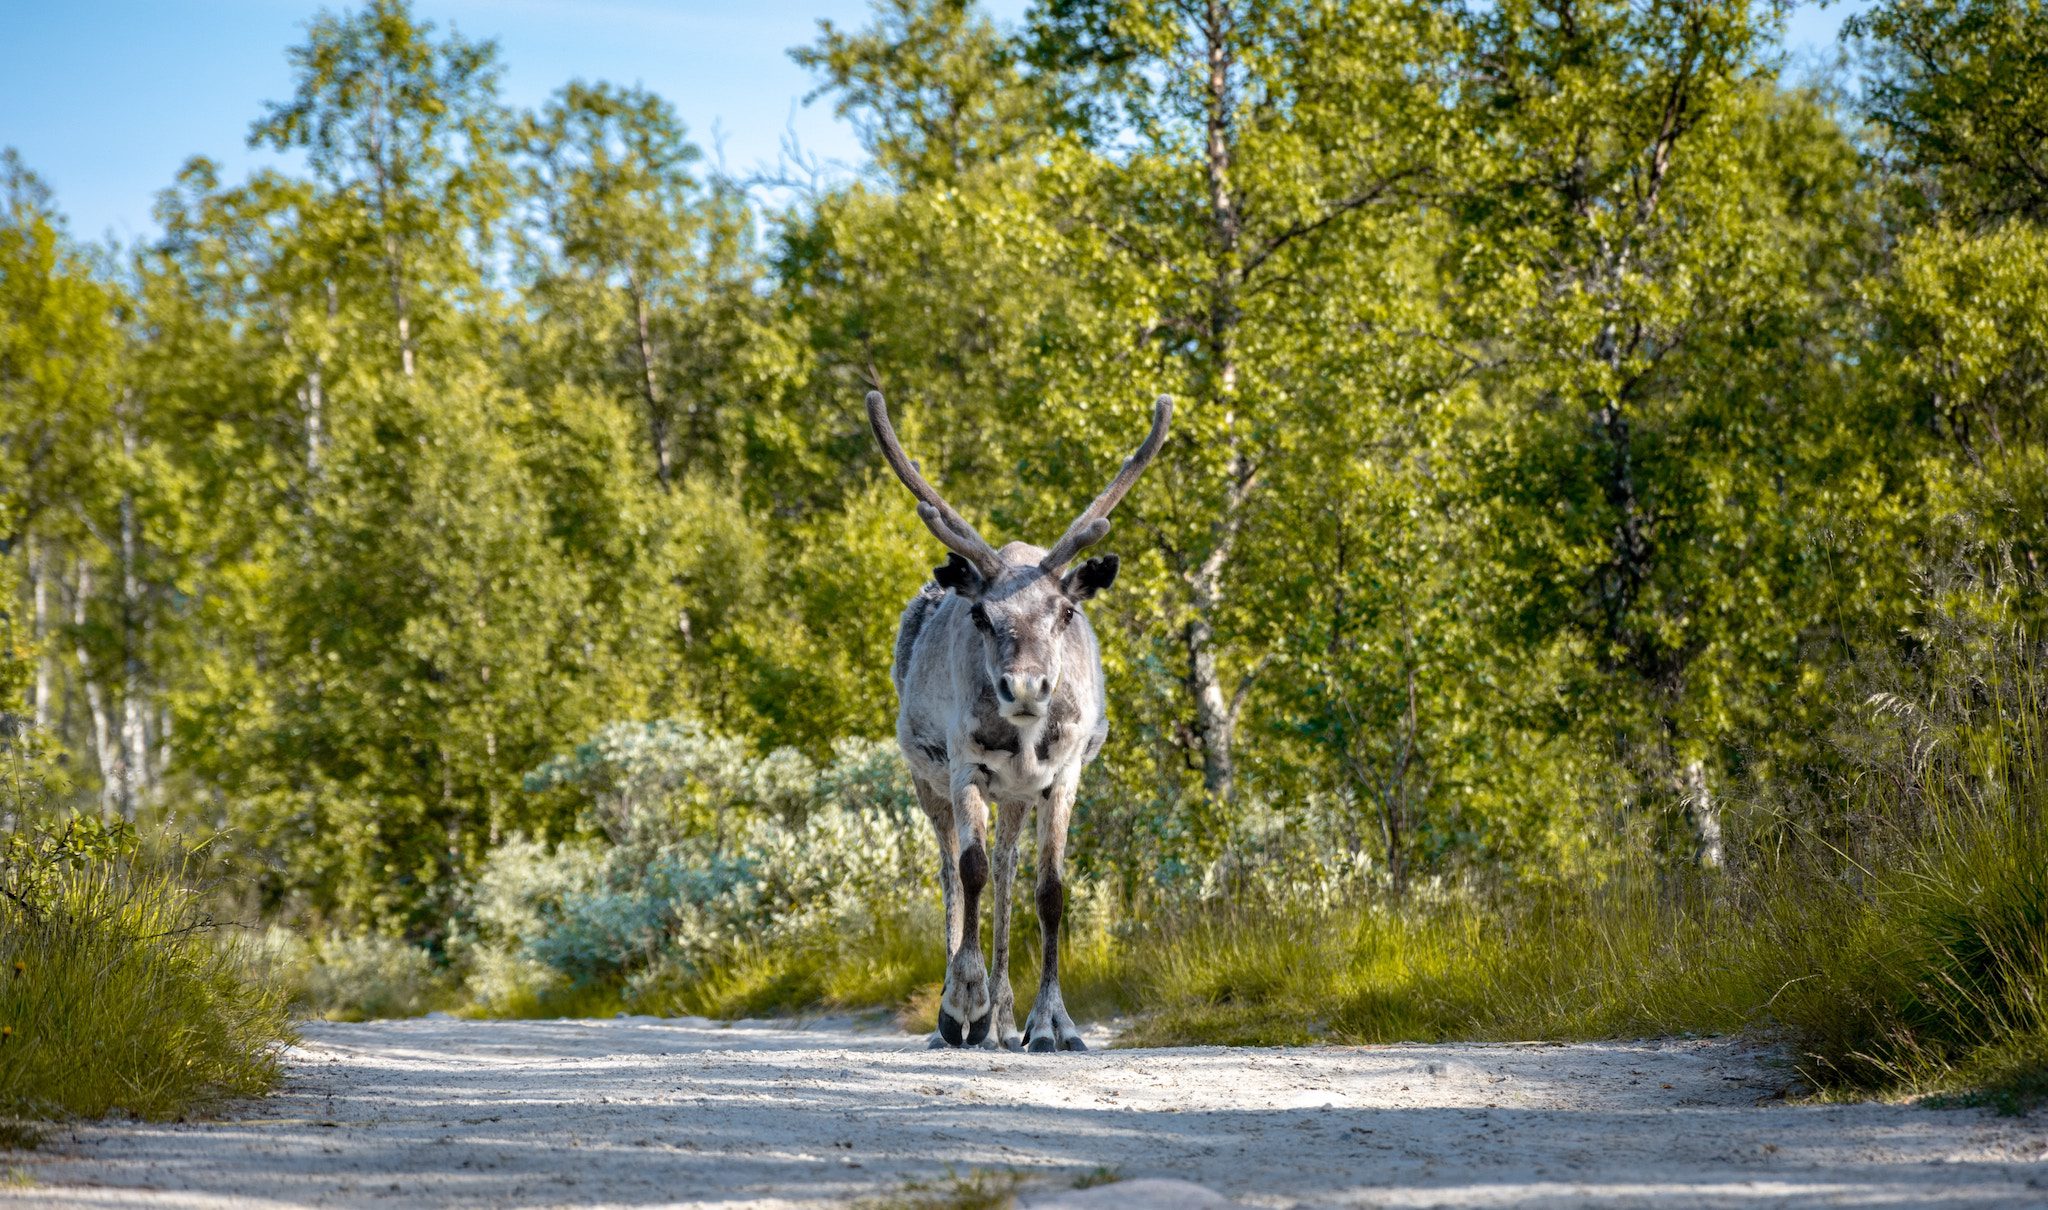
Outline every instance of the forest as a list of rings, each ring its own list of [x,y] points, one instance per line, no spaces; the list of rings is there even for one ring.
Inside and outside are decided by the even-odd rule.
[[[1795,71],[1775,0],[1040,0],[1012,27],[963,0],[893,0],[791,52],[863,139],[857,172],[766,181],[716,170],[670,103],[639,88],[571,80],[534,112],[504,102],[495,45],[378,0],[315,16],[289,55],[295,90],[252,115],[247,138],[298,165],[234,180],[192,158],[156,201],[161,237],[123,248],[77,239],[30,163],[0,162],[0,806],[13,968],[94,895],[173,895],[173,916],[247,926],[181,957],[210,988],[255,979],[234,1029],[281,1029],[282,1013],[746,1011],[878,1004],[927,1021],[941,964],[931,841],[895,751],[891,652],[899,613],[944,558],[872,443],[860,399],[881,388],[924,471],[992,539],[1050,542],[1114,472],[1163,392],[1176,401],[1173,437],[1113,523],[1123,576],[1089,607],[1109,677],[1110,739],[1083,779],[1074,827],[1069,1001],[1166,1040],[1586,1035],[1767,1026],[1794,1030],[1815,1084],[1996,1087],[2011,1105],[2048,1093],[2048,675],[2040,643],[2048,536],[2048,14],[2036,0],[1881,0],[1849,21],[1839,68]],[[28,1038],[0,1054],[9,1105],[47,1077]]]

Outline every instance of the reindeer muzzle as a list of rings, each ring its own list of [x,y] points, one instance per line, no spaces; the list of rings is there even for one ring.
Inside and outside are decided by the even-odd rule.
[[[1004,714],[1035,715],[1044,713],[1049,703],[1054,687],[1053,678],[1034,672],[1019,672],[1000,675],[996,688],[998,699]]]

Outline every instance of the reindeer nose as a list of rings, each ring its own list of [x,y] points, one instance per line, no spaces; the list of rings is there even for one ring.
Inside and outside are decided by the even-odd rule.
[[[997,683],[997,688],[1003,692],[1005,702],[1041,702],[1053,695],[1053,679],[1048,676],[1013,676],[1007,672]]]
[[[1049,696],[1051,685],[1050,678],[1046,676],[1016,676],[1005,674],[999,678],[999,690],[1003,699],[1012,702],[1021,701],[1042,702]]]

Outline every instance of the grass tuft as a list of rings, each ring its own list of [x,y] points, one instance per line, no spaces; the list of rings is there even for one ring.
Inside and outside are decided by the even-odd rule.
[[[32,1119],[126,1112],[148,1118],[171,1118],[222,1098],[266,1091],[280,1078],[279,1047],[291,1038],[283,993],[246,980],[234,938],[226,938],[200,910],[179,869],[162,869],[101,843],[77,843],[94,829],[75,825],[57,835],[10,836],[0,875],[0,1117]]]
[[[1108,1167],[1099,1166],[1073,1178],[1072,1187],[1076,1189],[1084,1189],[1119,1183],[1124,1179],[1119,1171]]]
[[[856,1204],[864,1210],[1009,1210],[1017,1204],[1017,1195],[1028,1179],[1025,1174],[1014,1170],[975,1169],[963,1174],[949,1169],[945,1177],[932,1181],[910,1181],[894,1194]]]

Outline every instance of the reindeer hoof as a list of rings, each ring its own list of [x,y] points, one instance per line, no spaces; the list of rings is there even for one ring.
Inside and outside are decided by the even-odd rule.
[[[1029,1052],[1034,1053],[1053,1053],[1057,1048],[1057,1044],[1054,1039],[1048,1036],[1041,1036],[1032,1039],[1029,1044]]]
[[[972,1046],[981,1046],[989,1036],[994,1014],[989,1013],[969,1023],[968,1031],[966,1035],[966,1044]]]
[[[938,1025],[938,1032],[944,1044],[956,1047],[963,1045],[964,1035],[961,1023],[943,1009],[939,1012]]]
[[[1089,1049],[1078,1035],[1066,1038],[1064,1044],[1066,1050],[1076,1052],[1084,1052]]]

